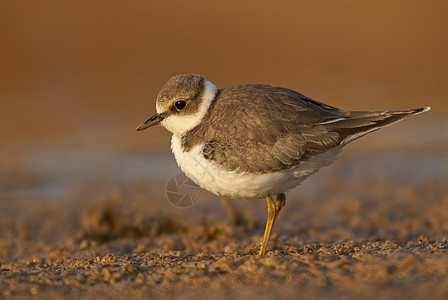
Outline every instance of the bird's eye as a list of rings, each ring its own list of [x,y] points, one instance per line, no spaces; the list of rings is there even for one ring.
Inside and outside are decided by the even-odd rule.
[[[175,102],[175,107],[179,110],[183,110],[181,109],[185,108],[186,104],[187,104],[185,100],[179,100]]]

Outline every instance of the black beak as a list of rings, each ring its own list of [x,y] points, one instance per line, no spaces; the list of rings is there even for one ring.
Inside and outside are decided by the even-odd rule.
[[[146,129],[152,126],[159,124],[164,118],[159,114],[155,114],[152,116],[144,122],[137,127],[137,131],[145,130]]]

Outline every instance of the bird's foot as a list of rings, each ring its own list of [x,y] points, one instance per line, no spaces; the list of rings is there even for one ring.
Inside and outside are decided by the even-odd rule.
[[[255,246],[247,248],[244,250],[238,252],[238,254],[245,255],[250,255],[259,254],[260,248],[261,250],[262,243],[260,243]]]

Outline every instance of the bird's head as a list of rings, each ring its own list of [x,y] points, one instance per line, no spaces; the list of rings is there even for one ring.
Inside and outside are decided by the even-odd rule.
[[[175,135],[180,135],[185,132],[194,128],[200,123],[206,114],[209,107],[216,95],[218,90],[215,85],[206,80],[203,76],[199,75],[185,74],[187,75],[177,75],[170,78],[161,89],[157,97],[156,104],[156,111],[158,112],[136,128],[138,131],[146,129],[159,123]]]

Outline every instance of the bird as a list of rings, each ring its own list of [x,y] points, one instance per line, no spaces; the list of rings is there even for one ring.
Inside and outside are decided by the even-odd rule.
[[[334,162],[345,146],[357,139],[410,116],[419,114],[430,110],[429,106],[415,109],[386,111],[350,111],[337,108],[312,99],[292,89],[266,84],[245,84],[219,89],[204,77],[196,74],[180,74],[172,77],[161,87],[156,99],[156,113],[137,127],[137,132],[155,125],[161,125],[172,133],[171,149],[179,167],[194,183],[212,193],[223,197],[240,199],[267,198],[267,221],[261,243],[257,245],[251,253],[265,255],[271,230],[286,200],[285,193],[298,185],[321,168]],[[272,198],[276,195],[276,201]]]

